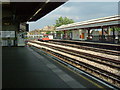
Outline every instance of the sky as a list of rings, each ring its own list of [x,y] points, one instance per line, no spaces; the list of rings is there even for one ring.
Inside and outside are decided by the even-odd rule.
[[[44,27],[45,26],[50,25],[54,25],[56,20],[61,16],[63,17],[67,17],[74,20],[76,22],[84,21],[88,20],[93,19],[104,17],[116,15],[118,14],[118,0],[103,0],[107,2],[93,2],[96,0],[92,0],[92,2],[88,2],[87,0],[83,0],[87,2],[79,2],[75,0],[74,1],[73,3],[73,0],[70,0],[59,7],[52,11],[48,14],[43,17],[35,22],[28,22],[29,26],[29,31],[35,30],[36,29],[40,29]]]

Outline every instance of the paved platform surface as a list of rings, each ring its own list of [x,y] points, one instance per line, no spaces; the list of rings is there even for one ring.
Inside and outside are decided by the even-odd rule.
[[[3,74],[2,72],[3,78],[2,83],[3,87],[1,88],[98,88],[99,86],[94,83],[92,83],[80,77],[74,73],[70,71],[58,64],[57,64],[52,60],[49,59],[51,58],[48,58],[35,52],[31,49],[26,47],[3,47],[2,52],[2,57],[3,65],[2,63]],[[102,87],[101,85],[100,87]]]

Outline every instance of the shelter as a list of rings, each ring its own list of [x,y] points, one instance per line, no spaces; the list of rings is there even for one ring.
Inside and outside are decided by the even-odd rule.
[[[115,29],[118,28],[119,28],[120,22],[119,24],[120,18],[119,14],[118,15],[106,17],[95,19],[79,22],[66,25],[63,25],[59,27],[57,27],[57,31],[64,31],[65,37],[63,38],[68,39],[69,35],[70,37],[71,35],[73,40],[89,40],[92,38],[90,37],[94,38],[93,40],[101,41],[104,42],[104,41],[115,42],[115,38],[118,37],[120,37],[119,33],[116,33],[115,35]],[[101,29],[101,36],[100,34],[98,35],[93,34],[92,36],[93,29],[95,32],[95,29],[98,29],[98,33]],[[71,34],[67,34],[68,31],[71,31],[72,33],[72,35]],[[98,39],[95,39],[96,38]]]
[[[54,2],[51,0],[40,0],[43,2],[38,2],[38,0],[34,0],[34,2],[27,2],[29,1],[23,2],[17,2],[17,0],[10,0],[10,2],[2,2],[2,33],[1,31],[2,37],[2,46],[7,46],[8,37],[7,36],[9,35],[9,37],[12,42],[12,46],[19,46],[19,41],[24,40],[24,36],[28,30],[29,29],[29,25],[26,22],[36,21],[37,20],[44,16],[61,5],[66,1],[68,0],[64,0],[64,2],[60,1],[62,2]],[[12,37],[10,34],[10,33],[12,33]]]

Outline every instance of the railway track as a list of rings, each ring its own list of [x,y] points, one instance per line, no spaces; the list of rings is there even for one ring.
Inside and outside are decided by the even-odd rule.
[[[56,57],[57,57],[67,63],[69,63],[69,64],[74,66],[75,67],[85,71],[86,72],[91,74],[99,78],[101,78],[106,81],[116,86],[120,87],[120,79],[119,81],[120,75],[119,77],[120,73],[120,69],[119,64],[120,66],[120,61],[118,60],[111,59],[90,54],[81,52],[80,51],[76,51],[72,49],[60,46],[59,44],[59,48],[57,44],[55,47],[55,45],[43,42],[33,41],[31,41],[27,44],[30,45],[31,45],[43,50],[48,53]]]
[[[50,41],[48,42],[51,43],[61,45],[73,47],[80,49],[87,50],[91,50],[92,51],[104,53],[117,56],[120,56],[120,51],[111,50],[99,48],[92,47],[80,45],[72,44],[62,42],[58,42]]]
[[[109,50],[120,51],[120,44],[110,44],[104,43],[92,42],[80,41],[66,40],[50,40],[53,42],[57,42],[70,44],[74,44],[78,45],[91,47],[104,49]]]

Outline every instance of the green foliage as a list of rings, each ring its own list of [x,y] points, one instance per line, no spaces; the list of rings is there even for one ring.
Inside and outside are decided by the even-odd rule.
[[[56,31],[57,34],[64,34],[64,32],[62,31]]]
[[[120,28],[118,27],[115,28],[116,31],[120,31]]]
[[[73,31],[69,30],[67,32],[68,34],[72,32]]]
[[[47,31],[46,34],[50,34],[51,32],[52,31]]]
[[[73,20],[66,17],[62,18],[64,17],[59,17],[56,21],[55,27],[59,27],[59,26],[68,24],[73,23],[75,22]]]
[[[115,27],[115,29],[114,27],[115,31],[120,31],[120,27]],[[113,28],[110,29],[113,31]]]

